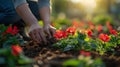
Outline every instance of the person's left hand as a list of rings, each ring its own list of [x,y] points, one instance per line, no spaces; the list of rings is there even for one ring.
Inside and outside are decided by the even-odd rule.
[[[49,38],[52,38],[56,31],[56,28],[52,26],[49,24],[48,25],[44,25],[43,28],[44,32],[46,33]]]

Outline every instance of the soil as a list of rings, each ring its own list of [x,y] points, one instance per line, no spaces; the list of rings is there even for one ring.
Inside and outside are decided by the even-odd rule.
[[[36,62],[31,65],[34,67],[62,67],[62,65],[63,61],[64,61],[71,58],[77,58],[79,54],[79,51],[73,51],[63,52],[56,48],[52,47],[52,43],[56,42],[55,41],[54,39],[50,39],[53,40],[49,43],[48,44],[50,45],[44,45],[38,44],[34,42],[30,42],[24,46],[22,46],[24,51],[24,54],[28,57],[33,58]],[[108,52],[101,56],[102,55],[100,55],[96,52],[91,52],[92,57],[95,58],[100,57],[103,61],[105,63],[106,67],[120,67],[120,46],[119,46],[115,48],[115,50],[114,54],[110,52]]]

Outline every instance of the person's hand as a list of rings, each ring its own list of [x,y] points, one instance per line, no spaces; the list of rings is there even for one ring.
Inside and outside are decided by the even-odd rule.
[[[30,26],[29,29],[29,35],[33,40],[34,41],[38,43],[42,43],[46,44],[47,43],[45,34],[43,28],[38,25],[40,24],[34,24]]]
[[[53,34],[55,34],[56,30],[57,29],[49,24],[48,25],[44,25],[43,28],[43,29],[45,33],[45,35],[46,33],[48,37],[51,38],[53,37]]]

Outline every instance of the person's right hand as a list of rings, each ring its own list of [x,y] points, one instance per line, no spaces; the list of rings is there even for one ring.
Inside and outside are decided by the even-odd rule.
[[[42,43],[46,44],[47,43],[46,36],[44,32],[42,26],[41,28],[39,24],[34,24],[30,26],[29,29],[29,35],[33,40],[34,41],[38,43]]]

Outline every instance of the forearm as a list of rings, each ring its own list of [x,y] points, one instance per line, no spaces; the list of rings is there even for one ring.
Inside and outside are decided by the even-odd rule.
[[[33,24],[37,24],[38,21],[37,20],[30,10],[27,4],[25,3],[17,7],[16,8],[17,13],[18,13],[25,22],[27,26],[31,26]]]
[[[44,25],[49,25],[50,23],[50,8],[47,6],[45,6],[40,9],[39,10],[40,15],[41,19],[44,23]]]

